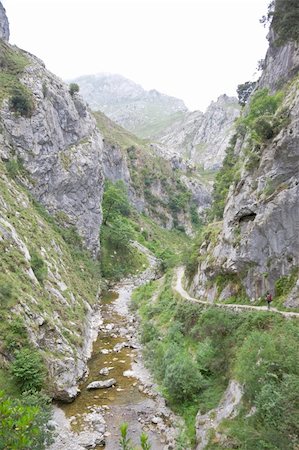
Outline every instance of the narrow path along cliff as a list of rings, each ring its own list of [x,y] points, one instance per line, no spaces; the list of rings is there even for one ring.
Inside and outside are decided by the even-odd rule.
[[[120,426],[123,422],[127,422],[129,426],[129,435],[134,445],[138,444],[140,435],[143,431],[148,434],[152,447],[157,450],[166,450],[174,448],[176,434],[179,427],[179,419],[166,407],[164,399],[158,393],[148,372],[143,365],[140,346],[138,342],[135,319],[129,310],[129,304],[133,290],[137,287],[157,277],[159,273],[159,261],[145,248],[134,242],[134,245],[148,257],[149,267],[140,275],[124,280],[103,296],[101,309],[102,319],[98,337],[93,347],[93,353],[88,365],[89,371],[88,377],[80,386],[81,393],[73,403],[55,406],[52,424],[55,428],[57,433],[55,443],[51,445],[49,450],[82,450],[86,448],[104,448],[108,450],[115,450],[119,448]],[[101,389],[92,389],[96,382],[101,385]]]
[[[184,288],[182,284],[182,279],[183,281],[185,271],[184,267],[179,267],[176,271],[176,281],[174,286],[174,290],[183,298],[189,301],[206,305],[214,306],[222,308],[229,309],[237,311],[239,310],[260,311],[268,311],[267,306],[259,306],[236,304],[213,303],[203,300],[198,299],[190,296]],[[292,317],[299,318],[299,313],[282,311],[278,310],[277,308],[271,307],[270,310],[272,313],[276,313],[281,315],[285,317]]]

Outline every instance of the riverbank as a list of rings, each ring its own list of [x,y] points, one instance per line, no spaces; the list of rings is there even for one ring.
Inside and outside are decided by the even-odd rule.
[[[55,443],[50,446],[49,450],[82,450],[88,448],[104,448],[108,450],[115,450],[118,446],[120,434],[119,429],[121,423],[127,422],[129,426],[129,434],[135,446],[138,442],[139,436],[143,431],[147,433],[153,448],[157,450],[170,450],[175,448],[175,440],[179,427],[179,419],[166,407],[164,399],[158,392],[148,372],[143,365],[141,350],[138,340],[136,319],[129,309],[129,304],[133,290],[137,287],[159,277],[159,263],[150,252],[139,244],[134,244],[147,255],[149,267],[141,274],[122,281],[113,287],[114,295],[109,294],[101,303],[102,322],[98,330],[98,337],[93,346],[93,353],[89,363],[89,375],[80,386],[81,393],[72,404],[55,406],[52,424],[57,432]],[[87,386],[93,381],[110,379],[115,378],[116,384],[108,389],[88,390]]]

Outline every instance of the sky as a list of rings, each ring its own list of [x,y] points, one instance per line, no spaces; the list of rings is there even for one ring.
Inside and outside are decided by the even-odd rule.
[[[264,58],[267,48],[266,31],[258,21],[266,11],[269,0],[1,0],[6,10],[10,26],[10,42],[30,52],[42,59],[49,70],[65,80],[73,79],[81,75],[92,74],[103,72],[118,73],[140,84],[146,89],[156,89],[163,93],[183,99],[189,109],[204,111],[210,103],[223,94],[236,96],[237,85],[257,78],[257,61]]]

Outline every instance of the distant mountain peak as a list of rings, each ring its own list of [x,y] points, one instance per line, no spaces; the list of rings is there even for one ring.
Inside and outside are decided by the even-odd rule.
[[[188,110],[183,100],[164,94],[155,89],[146,90],[140,85],[119,74],[103,73],[97,73],[99,74],[85,75],[70,81],[78,83],[80,87],[80,92],[89,104],[90,108],[96,111],[103,111],[109,118],[130,131],[143,138],[149,138],[154,136]]]

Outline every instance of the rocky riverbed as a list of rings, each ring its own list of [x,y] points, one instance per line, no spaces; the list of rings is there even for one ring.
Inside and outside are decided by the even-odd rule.
[[[49,450],[82,450],[89,448],[112,450],[119,448],[120,426],[123,422],[127,422],[129,426],[129,435],[134,445],[138,444],[140,435],[143,431],[147,433],[153,449],[158,450],[170,450],[175,448],[175,439],[180,427],[180,421],[166,406],[165,401],[158,391],[143,363],[140,346],[138,340],[136,319],[128,308],[133,290],[138,286],[159,276],[158,261],[145,249],[136,244],[142,251],[146,253],[149,261],[149,267],[142,274],[123,281],[102,297],[101,306],[102,320],[99,326],[98,337],[94,344],[91,358],[88,365],[89,375],[80,386],[80,394],[73,403],[56,405],[51,425],[55,428],[57,434],[55,442],[50,446]]]

